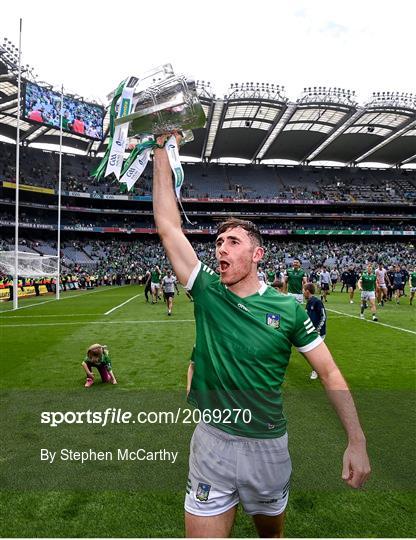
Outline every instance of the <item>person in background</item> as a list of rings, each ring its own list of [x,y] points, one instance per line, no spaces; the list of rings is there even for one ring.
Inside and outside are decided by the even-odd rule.
[[[388,290],[389,280],[387,273],[387,270],[383,267],[383,263],[380,262],[377,269],[375,270],[376,278],[377,278],[376,283],[376,293],[378,304],[379,306],[383,307],[384,303],[387,299],[387,294]]]
[[[172,315],[173,302],[175,291],[175,286],[177,291],[178,291],[176,284],[176,277],[172,275],[172,270],[169,269],[165,275],[162,280],[162,286],[165,299],[167,306],[167,312],[168,316]]]
[[[298,303],[302,304],[304,300],[303,297],[303,286],[307,281],[306,273],[301,266],[301,262],[299,258],[295,258],[292,264],[292,268],[288,268],[286,272],[285,279],[287,291],[287,294],[294,297]]]
[[[413,267],[413,269],[411,268],[410,267],[409,278],[410,298],[409,301],[410,305],[412,305],[414,296],[415,296],[416,290],[416,267]]]
[[[335,267],[334,266],[332,270],[330,273],[331,276],[332,292],[335,292],[336,285],[338,281],[339,277],[339,272],[337,268]]]
[[[361,292],[361,299],[360,318],[364,320],[364,311],[367,307],[367,302],[371,303],[370,304],[370,308],[372,313],[372,319],[374,322],[378,321],[376,314],[376,299],[375,295],[376,283],[376,276],[373,270],[372,264],[370,262],[367,266],[367,272],[362,273],[358,282],[358,287]]]
[[[331,281],[331,275],[325,266],[323,266],[320,274],[320,278],[319,283],[320,281],[321,295],[321,301],[323,301],[327,302],[327,294],[329,294],[330,287]]]
[[[315,296],[315,285],[312,283],[308,283],[304,285],[304,297],[307,302],[306,306],[306,310],[316,330],[322,339],[325,340],[326,334],[326,323],[327,317],[325,308],[323,302]],[[317,379],[318,375],[316,371],[312,370],[310,377],[313,380]]]

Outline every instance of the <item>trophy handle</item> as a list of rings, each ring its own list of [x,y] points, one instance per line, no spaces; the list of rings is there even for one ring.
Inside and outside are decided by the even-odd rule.
[[[144,73],[139,77],[137,77],[138,81],[135,87],[135,91],[136,93],[141,91],[149,86],[149,83],[161,82],[175,75],[171,64],[167,63],[150,70]],[[114,98],[115,91],[112,91],[106,98],[110,101]],[[151,78],[151,81],[147,80]]]

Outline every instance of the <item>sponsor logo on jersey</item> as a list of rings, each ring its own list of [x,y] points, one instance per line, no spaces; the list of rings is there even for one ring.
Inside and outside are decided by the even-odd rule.
[[[211,487],[211,485],[203,483],[199,483],[197,489],[196,493],[196,497],[199,501],[203,502],[208,500],[209,495]]]
[[[244,311],[249,312],[248,308],[244,305],[242,303],[238,303],[238,307]]]
[[[267,325],[271,326],[277,329],[280,327],[280,321],[281,317],[280,314],[271,313],[267,313],[266,317],[266,321]]]

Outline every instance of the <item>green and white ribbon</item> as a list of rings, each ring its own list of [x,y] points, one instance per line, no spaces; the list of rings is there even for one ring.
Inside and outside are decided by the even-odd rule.
[[[178,148],[175,136],[172,135],[167,141],[165,145],[166,150],[171,168],[174,175],[175,185],[175,191],[178,201],[180,201],[180,197],[181,189],[184,179],[184,174],[182,166],[180,161]]]
[[[155,141],[152,139],[139,143],[131,153],[123,168],[122,174],[124,175],[120,178],[120,183],[125,183],[128,191],[130,191],[145,169],[149,160],[152,148],[156,145]]]
[[[166,150],[171,168],[174,175],[176,197],[180,207],[186,220],[189,224],[194,225],[187,216],[181,202],[181,189],[183,184],[184,178],[184,174],[182,166],[180,160],[176,138],[173,134],[167,141],[165,145]]]
[[[152,149],[158,145],[153,137],[144,141],[137,145],[123,165],[125,151],[127,142],[129,123],[126,122],[115,127],[114,123],[116,116],[116,105],[119,104],[118,118],[130,115],[133,104],[133,93],[138,81],[137,77],[130,77],[120,83],[114,94],[110,108],[109,142],[104,156],[98,167],[92,174],[95,178],[99,179],[113,173],[119,181],[123,191],[130,191],[142,174],[148,163]],[[171,135],[164,145],[174,177],[176,198],[188,223],[192,224],[186,215],[180,199],[182,186],[184,179],[184,172],[180,161],[178,148],[175,136]],[[193,139],[192,132],[184,132],[184,143]]]
[[[128,128],[129,124],[126,122],[115,127],[110,151],[104,176],[114,173],[117,179],[119,180],[124,158],[125,149],[127,144]],[[135,77],[129,77],[129,78],[123,88],[120,100],[119,109],[117,117],[120,118],[130,114],[132,107],[132,100],[135,86],[139,80]]]
[[[122,81],[117,88],[114,93],[110,108],[109,135],[109,140],[106,151],[100,163],[96,169],[92,172],[92,176],[99,180],[100,179],[105,176],[105,171],[109,156],[112,145],[113,138],[114,132],[114,127],[115,111],[116,105],[123,91],[125,81]]]

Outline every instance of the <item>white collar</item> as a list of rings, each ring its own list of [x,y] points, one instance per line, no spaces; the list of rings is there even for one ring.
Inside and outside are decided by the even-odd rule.
[[[259,288],[257,292],[261,297],[264,294],[267,289],[268,285],[264,282],[263,281]],[[226,285],[223,286],[228,290],[228,286]],[[244,300],[244,298],[241,299]],[[249,296],[251,296],[250,294]]]
[[[267,286],[265,282],[262,282],[262,283],[258,291],[258,293],[261,297],[264,294],[267,289]]]

